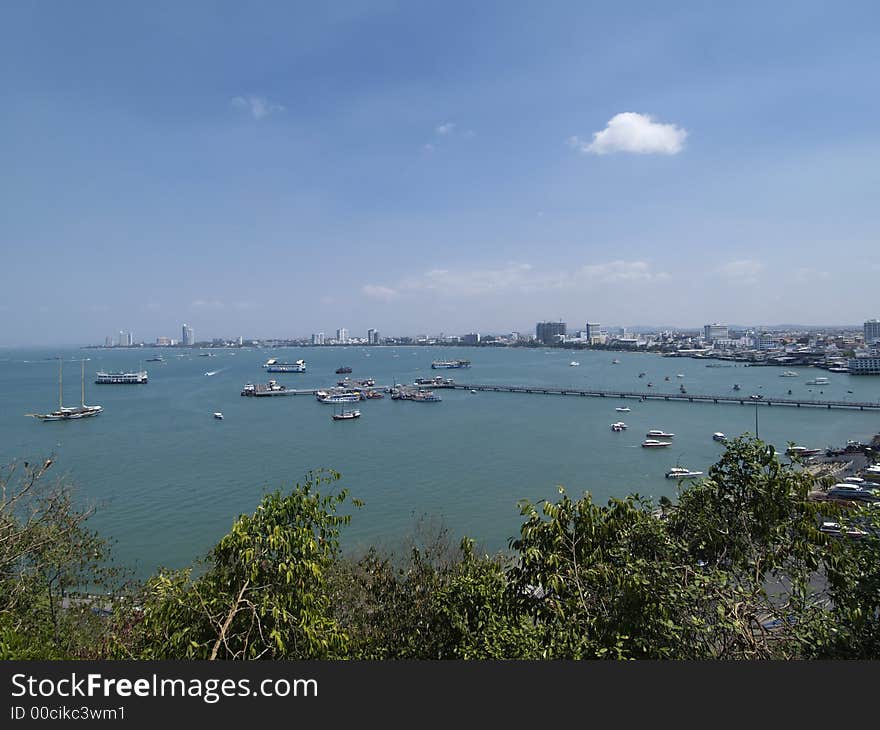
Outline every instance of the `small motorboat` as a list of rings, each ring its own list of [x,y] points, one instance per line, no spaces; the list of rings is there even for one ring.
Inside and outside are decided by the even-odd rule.
[[[627,425],[623,422],[618,422],[611,424],[611,430],[615,432],[621,432],[627,429]]]
[[[629,412],[632,410],[628,407],[617,407],[614,409],[618,412]]]
[[[641,446],[645,448],[656,448],[667,447],[671,445],[671,442],[666,441],[662,441],[654,439],[647,439],[642,442]]]
[[[223,420],[224,416],[223,416],[222,412],[214,412],[213,415],[214,418],[219,420]]]
[[[475,394],[477,394],[478,391],[474,389],[472,389],[471,388],[470,393]]]
[[[713,434],[713,440],[717,442],[723,443],[727,441],[727,438],[725,434],[721,432],[717,432]]]
[[[580,363],[576,361],[572,361],[568,364],[572,367],[575,367],[580,365]]]

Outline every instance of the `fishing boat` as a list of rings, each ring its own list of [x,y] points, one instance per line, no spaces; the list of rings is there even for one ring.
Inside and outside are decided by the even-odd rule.
[[[734,384],[733,386],[733,390],[737,391],[741,390],[741,386],[738,384]]]
[[[335,370],[336,375],[337,374],[348,374],[352,373],[352,368],[348,366],[341,366]]]
[[[59,390],[59,405],[58,410],[45,414],[27,414],[42,421],[56,421],[75,420],[98,415],[103,411],[103,407],[99,405],[86,405],[84,399],[84,366],[85,360],[82,361],[81,406],[69,407],[63,406],[63,390],[62,371],[63,361],[59,356],[59,376],[58,380]]]
[[[356,410],[345,410],[339,413],[332,414],[332,420],[337,421],[351,420],[359,418],[361,414],[360,410],[354,409]]]

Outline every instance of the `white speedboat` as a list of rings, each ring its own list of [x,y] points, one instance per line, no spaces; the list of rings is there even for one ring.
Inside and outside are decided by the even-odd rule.
[[[580,363],[576,361],[572,361],[568,364],[572,367],[575,367],[580,365]]]
[[[652,429],[647,432],[646,437],[654,439],[658,438],[665,439],[669,439],[674,438],[675,434],[665,432],[661,430],[657,429]]]
[[[712,438],[717,442],[719,442],[723,443],[727,441],[727,438],[725,434],[721,432],[718,432],[714,433]]]
[[[627,429],[627,425],[623,422],[618,422],[611,424],[611,430],[615,432],[621,432]]]
[[[694,471],[684,467],[675,466],[665,473],[665,477],[669,479],[696,478],[703,475],[703,471]]]
[[[628,407],[618,407],[614,409],[618,412],[629,412],[632,410]]]
[[[794,371],[785,371],[781,373],[780,377],[799,377],[798,373]]]
[[[642,442],[641,446],[645,448],[656,448],[667,447],[671,445],[671,442],[666,441],[662,441],[654,439],[647,439]]]
[[[827,377],[817,377],[813,379],[808,381],[804,384],[811,385],[828,385],[830,381]]]
[[[219,420],[223,420],[224,416],[223,416],[222,412],[214,412],[213,415],[214,418]]]

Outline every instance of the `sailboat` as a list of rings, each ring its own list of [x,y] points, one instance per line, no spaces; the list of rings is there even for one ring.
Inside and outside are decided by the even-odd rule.
[[[81,363],[82,367],[81,384],[81,406],[67,407],[63,406],[63,396],[62,375],[63,359],[59,356],[59,406],[57,410],[47,414],[28,414],[42,421],[50,421],[73,420],[99,415],[103,411],[103,407],[99,405],[86,405],[84,398],[84,367],[85,359]]]

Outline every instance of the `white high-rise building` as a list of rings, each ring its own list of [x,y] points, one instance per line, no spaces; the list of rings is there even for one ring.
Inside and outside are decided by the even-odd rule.
[[[337,342],[344,344],[348,342],[348,333],[347,329],[343,328],[339,328],[336,332],[336,338]]]
[[[864,324],[864,339],[866,344],[870,344],[874,342],[880,341],[880,320],[876,319],[869,319]]]
[[[320,332],[318,333],[313,333],[311,339],[313,345],[325,345],[325,332]]]
[[[181,344],[184,346],[192,346],[195,341],[193,328],[184,323],[182,327],[182,333]]]
[[[370,327],[367,334],[367,340],[368,344],[373,345],[379,345],[379,331]]]
[[[707,342],[712,342],[716,340],[725,340],[729,339],[729,331],[728,326],[715,323],[704,325],[704,340]]]

